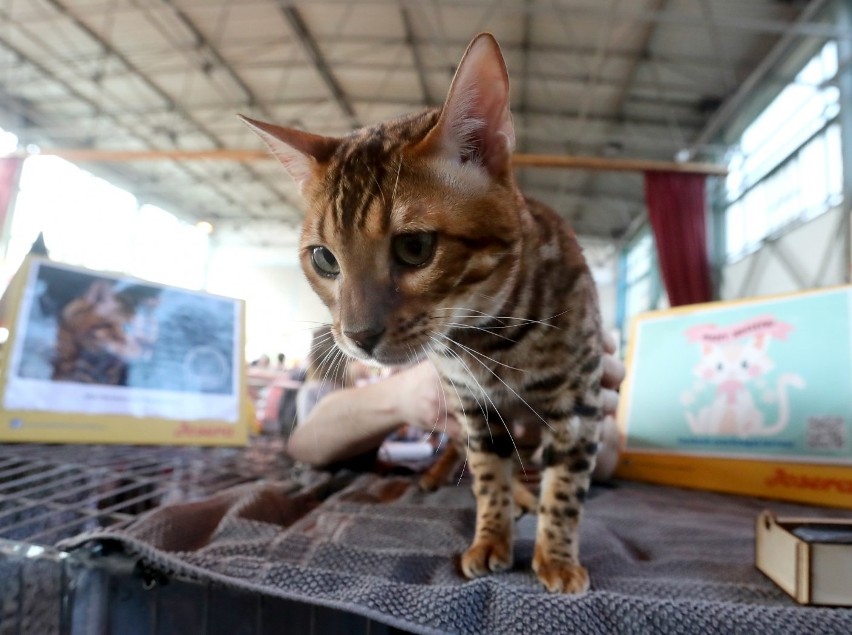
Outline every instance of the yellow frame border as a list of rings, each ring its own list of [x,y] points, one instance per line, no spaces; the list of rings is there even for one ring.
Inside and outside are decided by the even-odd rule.
[[[10,369],[12,351],[19,333],[20,308],[32,267],[36,262],[70,268],[94,275],[114,276],[144,284],[152,284],[166,288],[175,288],[126,275],[96,271],[30,256],[24,262],[11,281],[7,307],[8,315],[4,317],[9,329],[9,337],[3,348],[0,370],[0,442],[87,443],[171,445],[241,446],[249,442],[249,409],[247,397],[247,370],[243,358],[245,347],[245,301],[227,297],[239,305],[238,351],[239,351],[238,410],[240,414],[236,423],[213,420],[181,421],[156,417],[138,417],[67,412],[49,412],[22,410],[8,410],[3,408]]]
[[[629,450],[626,445],[627,433],[627,415],[632,389],[631,371],[634,360],[638,330],[643,322],[668,316],[694,313],[717,308],[759,303],[809,295],[814,295],[852,289],[852,285],[834,285],[829,287],[726,301],[715,301],[642,313],[633,318],[625,358],[627,375],[623,383],[616,418],[622,452],[616,471],[616,477],[684,487],[773,498],[852,509],[852,467],[829,463],[799,462],[712,457],[674,452]]]

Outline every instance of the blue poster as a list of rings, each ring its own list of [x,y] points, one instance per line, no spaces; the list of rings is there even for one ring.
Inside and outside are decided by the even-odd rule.
[[[751,457],[820,462],[852,462],[848,432],[852,418],[852,338],[850,334],[850,289],[844,288],[755,301],[698,305],[694,309],[666,311],[640,316],[634,330],[629,372],[630,387],[622,413],[627,450],[668,452],[740,458]]]

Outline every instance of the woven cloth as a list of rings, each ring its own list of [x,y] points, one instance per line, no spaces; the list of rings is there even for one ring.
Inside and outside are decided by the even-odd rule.
[[[547,594],[530,570],[536,518],[526,516],[517,522],[514,570],[468,582],[458,573],[458,557],[471,539],[475,519],[472,495],[466,486],[450,486],[433,493],[420,493],[410,478],[372,475],[324,476],[314,473],[310,479],[283,483],[259,482],[229,490],[207,500],[158,508],[125,529],[82,535],[61,545],[70,549],[94,538],[119,539],[130,552],[161,572],[346,610],[416,633],[697,633],[852,633],[852,610],[799,607],[754,567],[754,519],[766,506],[781,514],[827,514],[828,510],[627,482],[593,490],[582,526],[581,558],[590,571],[593,589],[580,597]]]

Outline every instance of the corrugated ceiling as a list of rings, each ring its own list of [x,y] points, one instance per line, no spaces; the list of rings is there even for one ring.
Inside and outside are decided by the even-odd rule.
[[[18,133],[23,142],[47,147],[146,150],[258,149],[259,143],[234,116],[238,113],[331,135],[442,101],[458,61],[472,35],[486,29],[498,36],[509,67],[519,151],[672,160],[679,151],[690,149],[698,159],[721,157],[726,148],[707,145],[720,121],[719,111],[775,48],[806,39],[821,42],[835,30],[814,16],[826,2],[764,0],[372,0],[353,2],[330,0],[1,0],[0,5],[0,125]],[[187,218],[213,221],[221,241],[273,246],[290,242],[301,215],[297,192],[275,162],[163,161],[85,165],[119,182],[147,201],[158,203]],[[519,178],[528,192],[558,208],[583,236],[609,239],[623,235],[643,212],[642,178],[637,174],[523,169]],[[777,75],[769,78],[780,85],[787,78]]]

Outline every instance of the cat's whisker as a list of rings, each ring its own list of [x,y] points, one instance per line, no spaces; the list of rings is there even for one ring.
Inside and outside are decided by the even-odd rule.
[[[479,390],[482,395],[494,408],[500,418],[502,419],[497,408],[480,383],[462,358],[454,351],[444,345],[445,350],[462,364],[462,365]],[[472,395],[484,417],[487,424],[488,418],[487,409],[484,402],[480,401],[475,394]],[[493,434],[489,425],[488,428],[489,435],[493,443]]]
[[[510,338],[497,333],[492,333],[492,328],[513,328],[508,326],[500,327],[494,327],[484,328],[456,322],[446,322],[445,325],[457,328],[477,330],[494,336],[509,342],[516,343],[516,341]]]
[[[470,435],[466,425],[461,425],[467,437],[467,449],[462,467],[459,473],[459,477],[456,486],[458,487],[461,483],[462,476],[467,468],[468,458],[470,451]],[[467,417],[461,397],[455,384],[450,377],[444,378],[449,382],[455,393],[456,393],[463,420],[466,421]],[[436,344],[442,348],[447,349],[446,345],[433,338],[430,337],[434,342]]]
[[[379,183],[371,166],[364,160],[364,164],[373,181],[376,185],[379,193],[385,206],[388,204],[386,200],[380,184]]]
[[[320,382],[319,395],[325,394],[325,387],[332,371],[335,360],[339,361],[340,358],[343,354],[341,350],[335,346],[332,346],[317,364],[317,368],[321,369],[325,367],[325,371]],[[320,452],[318,435],[315,432],[313,439],[316,453]],[[328,362],[327,366],[324,365]]]
[[[486,359],[491,362],[500,366],[523,373],[527,373],[527,370],[516,367],[506,364],[494,359],[491,357],[474,349],[460,343],[446,335],[440,334],[443,337],[447,339],[452,343],[462,348],[471,354]]]
[[[518,447],[515,441],[510,428],[497,407],[468,366],[458,353],[447,348],[462,365],[479,388],[488,401],[492,406],[498,418],[503,425],[512,443],[519,461],[522,471],[526,475],[525,467]],[[487,412],[483,410],[487,425],[488,423]],[[490,425],[488,428],[493,442],[493,436]],[[461,347],[469,352],[472,350],[463,346]],[[495,377],[500,378],[495,373]],[[472,358],[479,361],[476,357]],[[453,343],[458,345],[457,341]]]
[[[402,163],[402,159],[400,158],[397,164],[397,172],[395,181],[391,196],[391,203],[395,200],[397,188],[399,181],[401,171]]]
[[[457,329],[474,329],[510,341],[515,341],[493,331],[500,329],[518,328],[518,324],[511,325],[491,326],[485,327],[454,320],[463,320],[467,318],[471,318],[480,319],[481,316],[461,315],[447,316],[435,315],[431,315],[427,318],[432,322],[437,323],[439,326]]]
[[[434,364],[429,363],[433,370],[436,384],[440,390],[439,394],[443,396],[444,402],[443,410],[446,412],[446,397],[440,375],[434,365]],[[440,415],[441,409],[439,406],[439,410],[436,416],[433,426],[429,433],[430,436],[436,432]],[[446,435],[447,426],[446,417],[445,417],[443,434]],[[422,345],[423,351],[426,354],[426,345]],[[436,450],[440,448],[441,440]],[[434,350],[431,346],[430,349]]]
[[[440,374],[435,364],[429,361],[435,375],[435,380],[440,389],[441,407],[439,411],[444,413],[444,423],[442,433],[442,438],[440,439],[436,448],[436,452],[440,450],[445,440],[452,442],[452,438],[448,432],[449,402],[447,398],[445,386]],[[427,342],[423,347],[424,352],[437,352],[435,346],[432,342]]]
[[[477,357],[472,355],[472,358],[485,368],[490,373],[504,385],[514,395],[551,431],[555,431],[553,427],[543,418],[539,414],[535,409],[508,384],[501,378],[496,373]],[[466,349],[467,348],[445,335],[439,334],[440,335],[454,344]]]
[[[300,333],[307,331],[313,331],[325,327],[329,328],[333,325],[331,323],[303,320],[292,320],[291,324],[304,324],[309,325],[303,327],[288,329],[285,331],[285,335]]]
[[[514,320],[520,323],[512,326],[518,326],[524,324],[538,324],[552,328],[562,330],[561,327],[548,323],[548,321],[561,316],[573,310],[573,308],[568,308],[561,312],[541,320],[537,320],[512,316],[495,316],[478,310],[465,307],[438,307],[434,310],[468,311],[477,315],[458,316],[461,317],[476,317],[476,316],[498,320]]]

